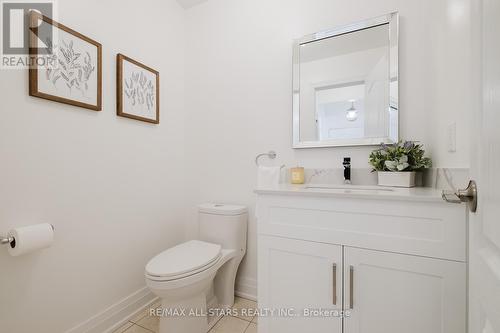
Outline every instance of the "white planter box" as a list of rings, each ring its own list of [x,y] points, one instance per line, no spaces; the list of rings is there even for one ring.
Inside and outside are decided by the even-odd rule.
[[[422,171],[418,171],[417,173],[416,171],[415,182],[415,186],[418,187],[423,187],[424,185],[424,172]]]
[[[382,186],[401,187],[409,188],[411,187],[415,187],[416,183],[415,181],[416,177],[416,172],[382,172],[378,171],[378,185]]]

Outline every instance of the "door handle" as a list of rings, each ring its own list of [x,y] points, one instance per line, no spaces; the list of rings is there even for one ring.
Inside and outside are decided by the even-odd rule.
[[[471,212],[474,213],[477,211],[477,186],[475,181],[471,180],[469,183],[467,188],[462,190],[457,190],[456,192],[444,191],[443,189],[442,196],[443,200],[447,202],[454,203],[459,203],[466,202]]]
[[[354,294],[354,268],[351,264],[350,268],[349,281],[350,288],[349,295],[350,303],[349,308],[352,309],[353,309],[354,304],[353,300]]]
[[[333,305],[336,305],[337,303],[337,264],[334,263],[332,267],[332,271],[333,275],[332,280],[332,288],[333,286],[332,299]]]

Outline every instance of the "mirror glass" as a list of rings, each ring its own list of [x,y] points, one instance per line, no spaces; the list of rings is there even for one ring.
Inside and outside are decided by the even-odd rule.
[[[398,138],[398,83],[397,60],[397,13],[329,31],[307,36],[296,42],[294,53],[294,148],[334,146],[370,145],[396,142]]]

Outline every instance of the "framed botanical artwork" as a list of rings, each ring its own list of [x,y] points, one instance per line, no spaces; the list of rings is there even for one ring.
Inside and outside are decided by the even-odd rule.
[[[124,117],[156,124],[159,124],[159,72],[139,62],[121,54],[117,54],[117,115]]]
[[[81,107],[96,111],[102,111],[102,48],[101,44],[51,19],[33,11],[30,14],[30,29],[33,33],[30,43],[30,55],[33,60],[29,70],[29,95],[53,101]],[[39,43],[49,51],[39,55]],[[44,33],[46,24],[51,26],[50,34]]]

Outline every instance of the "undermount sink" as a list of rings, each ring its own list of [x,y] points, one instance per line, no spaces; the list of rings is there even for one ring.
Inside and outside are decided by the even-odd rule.
[[[333,190],[356,191],[380,191],[393,192],[394,190],[395,189],[381,187],[379,186],[373,186],[351,185],[309,185],[305,187],[305,189],[318,190]]]

